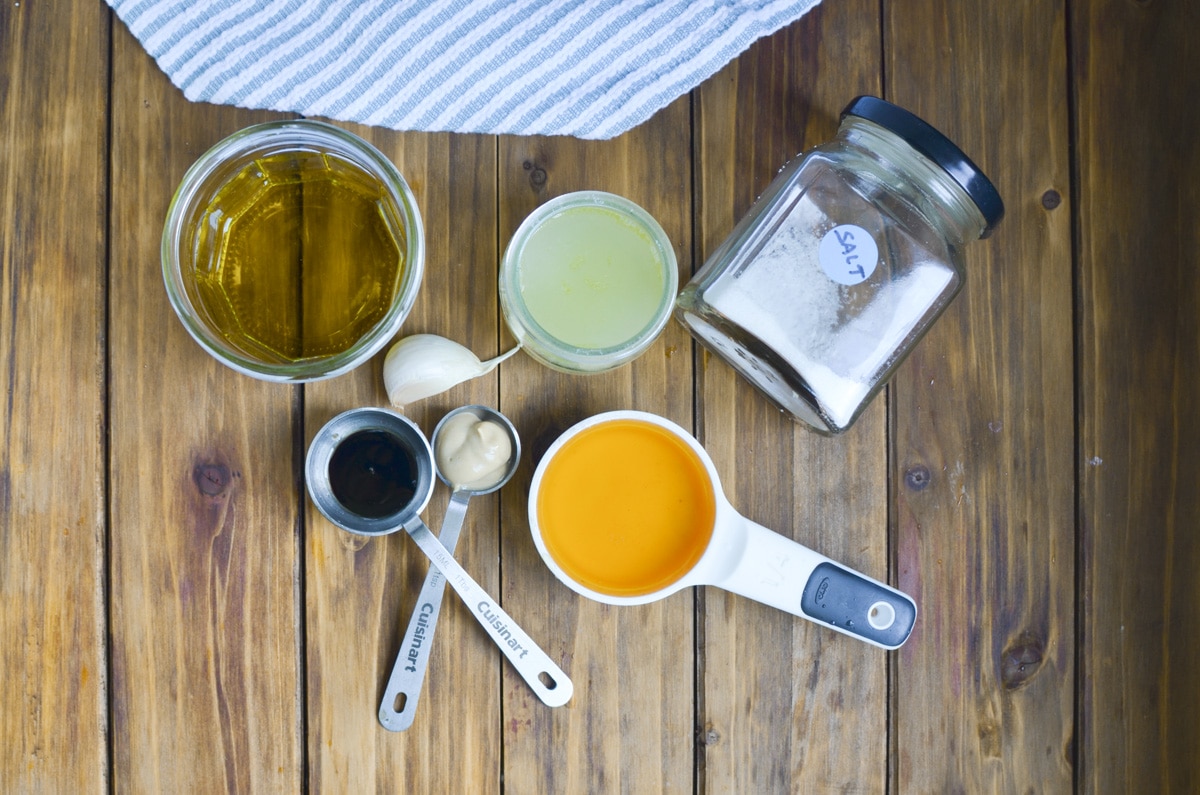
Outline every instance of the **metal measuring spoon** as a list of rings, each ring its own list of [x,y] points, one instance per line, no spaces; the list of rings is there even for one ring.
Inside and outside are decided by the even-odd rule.
[[[438,540],[419,517],[432,494],[434,462],[433,452],[426,437],[411,420],[393,411],[377,408],[363,408],[345,412],[329,421],[314,437],[306,457],[305,476],[310,497],[322,515],[338,527],[358,535],[381,536],[403,529],[443,574],[468,607],[470,612],[541,701],[552,707],[565,705],[573,694],[573,683],[561,669],[471,577]],[[380,432],[409,458],[411,479],[405,485],[413,492],[399,507],[385,501],[378,512],[356,513],[342,502],[331,479],[331,464],[341,445],[361,432]],[[377,471],[368,467],[362,472],[365,479],[375,478]]]
[[[423,684],[444,593],[445,577],[437,567],[430,566],[399,649],[379,709],[379,721],[389,731],[403,731],[412,725]],[[521,447],[517,431],[508,418],[496,410],[481,405],[469,405],[451,411],[438,424],[433,432],[432,446],[435,451],[439,451],[439,440],[449,420],[463,414],[469,414],[481,421],[492,421],[508,433],[511,451],[504,473],[494,485],[476,489],[455,485],[440,468],[435,466],[439,478],[453,490],[438,539],[448,552],[454,553],[471,497],[495,492],[505,485],[515,473],[520,461]]]

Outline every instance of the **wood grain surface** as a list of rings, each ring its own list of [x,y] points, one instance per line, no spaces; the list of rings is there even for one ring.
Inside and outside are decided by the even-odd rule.
[[[203,791],[286,790],[298,786],[301,770],[300,738],[294,730],[302,717],[297,649],[303,636],[296,578],[298,563],[298,486],[293,471],[296,389],[249,379],[214,361],[189,337],[171,309],[164,288],[158,248],[168,204],[186,169],[210,146],[241,127],[273,117],[266,114],[197,105],[183,100],[123,26],[115,27],[113,69],[123,78],[113,86],[109,290],[110,663],[113,778],[118,787],[142,791]]]
[[[0,3],[0,591],[0,737],[0,791],[77,791],[109,781],[104,583],[106,525],[104,439],[105,394],[104,349],[108,132],[102,121],[107,112],[108,14],[100,5],[82,0],[34,11]],[[46,51],[61,51],[61,56],[47,62]]]
[[[429,434],[446,411],[469,402],[497,406],[516,423],[525,450],[516,478],[497,494],[472,500],[456,557],[574,680],[575,697],[560,710],[539,703],[452,593],[447,593],[414,726],[393,734],[377,723],[379,701],[428,564],[404,533],[367,540],[332,527],[307,500],[302,458],[317,429],[345,408],[386,405],[379,357],[344,377],[303,386],[260,383],[216,363],[186,333],[164,293],[159,249],[164,214],[183,173],[212,143],[251,123],[285,116],[188,102],[100,0],[0,3],[0,593],[0,792],[49,792],[1146,792],[1191,793],[1200,788],[1200,685],[1198,500],[1200,301],[1199,5],[1169,0],[1015,3],[827,0],[632,131],[613,140],[405,133],[338,123],[375,144],[411,183],[428,242],[423,285],[402,333],[436,332],[488,358],[512,346],[495,291],[501,255],[523,218],[553,196],[592,188],[626,195],[656,216],[674,245],[681,281],[702,264],[788,159],[835,134],[840,110],[858,93],[879,94],[915,111],[955,140],[997,183],[1009,212],[992,237],[967,247],[967,287],[852,430],[831,440],[792,424],[674,322],[633,365],[593,377],[558,374],[521,353],[491,374],[404,409]],[[685,591],[644,607],[609,607],[575,596],[541,564],[529,534],[526,499],[534,466],[561,430],[594,413],[623,407],[654,411],[695,432],[714,460],[730,503],[751,519],[914,594],[920,607],[915,632],[900,652],[887,653],[713,588]],[[440,484],[423,516],[436,533],[449,495]]]
[[[1200,142],[1200,113],[1195,100],[1200,87],[1200,6],[1194,3],[1108,2],[1075,6],[1071,16],[1076,125],[1078,192],[1077,306],[1080,518],[1079,523],[1080,597],[1079,780],[1086,791],[1194,792],[1200,789],[1200,683],[1194,675],[1200,667],[1200,580],[1195,573],[1200,560],[1200,406],[1197,371],[1200,356]]]
[[[884,46],[887,97],[915,111],[947,134],[993,177],[1006,205],[1006,216],[989,240],[967,246],[967,287],[894,380],[891,390],[895,452],[891,470],[900,585],[927,607],[911,642],[898,653],[895,673],[896,783],[903,792],[989,792],[1066,791],[1072,782],[1075,675],[1074,576],[1074,435],[1072,383],[1071,272],[1067,99],[1063,6],[1029,3],[1000,9],[987,3],[931,1],[889,8]]]

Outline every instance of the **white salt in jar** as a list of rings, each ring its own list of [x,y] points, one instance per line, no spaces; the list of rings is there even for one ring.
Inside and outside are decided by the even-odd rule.
[[[677,298],[676,316],[700,341],[731,364],[782,409],[823,433],[836,434],[848,428],[963,286],[962,249],[968,242],[987,235],[1004,214],[1003,203],[995,187],[955,144],[912,113],[875,97],[859,97],[846,106],[836,138],[787,165]]]

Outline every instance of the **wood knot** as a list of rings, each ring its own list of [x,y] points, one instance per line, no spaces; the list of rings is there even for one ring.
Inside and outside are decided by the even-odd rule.
[[[1045,210],[1053,210],[1060,206],[1062,199],[1061,194],[1057,191],[1052,189],[1044,192],[1041,198],[1041,203]]]
[[[917,464],[908,468],[904,475],[905,484],[912,490],[917,491],[921,491],[927,488],[932,482],[932,475],[928,467],[922,464]]]
[[[545,185],[548,179],[548,175],[545,169],[537,165],[533,161],[525,160],[522,165],[524,170],[529,171],[528,178],[531,186],[536,190],[541,190]]]
[[[1000,732],[1000,728],[995,721],[989,718],[981,718],[977,726],[977,730],[981,753],[984,757],[999,758],[1002,753],[1002,744]]]
[[[721,735],[710,722],[699,731],[699,740],[701,744],[707,747],[711,747],[717,745],[721,740]]]
[[[193,470],[193,480],[200,492],[207,496],[217,496],[222,494],[228,489],[231,482],[231,472],[224,464],[201,463],[195,466]]]
[[[1002,652],[1000,662],[1000,679],[1006,690],[1015,690],[1025,685],[1040,669],[1044,661],[1045,646],[1043,641],[1031,633],[1024,633]]]
[[[338,543],[346,550],[352,553],[357,553],[365,548],[372,537],[346,532],[337,532]]]

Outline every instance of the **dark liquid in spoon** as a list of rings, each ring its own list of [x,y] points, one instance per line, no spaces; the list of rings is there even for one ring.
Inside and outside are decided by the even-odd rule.
[[[393,515],[409,504],[415,495],[417,468],[413,454],[394,435],[378,430],[364,430],[353,433],[337,446],[329,461],[330,486],[334,496],[344,508],[364,518],[374,519]]]

